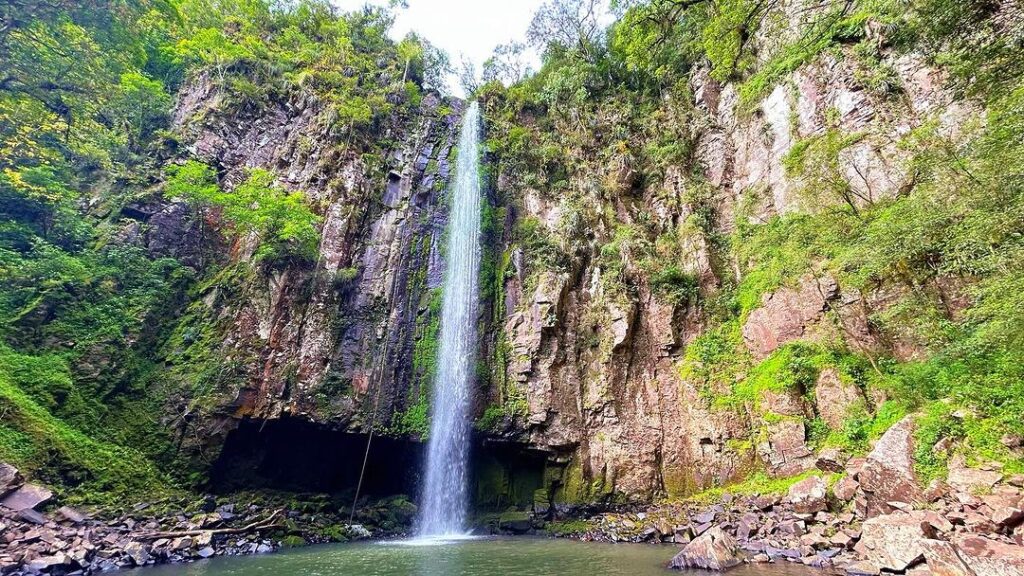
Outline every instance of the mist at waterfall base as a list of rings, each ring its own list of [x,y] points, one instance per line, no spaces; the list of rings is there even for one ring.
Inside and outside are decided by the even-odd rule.
[[[422,539],[440,538],[447,539],[464,535],[466,530],[469,433],[468,411],[470,402],[469,396],[476,347],[475,328],[478,299],[478,273],[480,257],[480,237],[481,196],[479,176],[479,104],[472,101],[465,112],[460,134],[455,179],[450,189],[450,207],[447,231],[446,268],[444,279],[436,378],[433,385],[431,409],[431,425],[419,516],[416,525],[416,536]]]

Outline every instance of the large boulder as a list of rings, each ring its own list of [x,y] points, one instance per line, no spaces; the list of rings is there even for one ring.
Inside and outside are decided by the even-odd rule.
[[[977,493],[990,491],[1003,475],[997,471],[971,468],[966,465],[963,455],[957,454],[950,459],[947,481],[949,485],[963,492]]]
[[[32,509],[50,500],[53,495],[51,491],[41,486],[33,484],[25,484],[11,493],[0,501],[0,505],[15,512]]]
[[[934,530],[923,513],[915,512],[906,514],[901,513],[874,517],[864,521],[862,528],[861,539],[854,549],[869,562],[882,569],[900,572],[923,560],[925,552],[924,541],[934,536]]]
[[[887,514],[895,510],[890,502],[912,504],[923,500],[923,495],[913,470],[913,434],[914,424],[912,416],[908,416],[890,428],[876,444],[859,471],[858,478],[862,497],[858,499],[858,512],[869,518],[882,514]]]
[[[949,542],[938,540],[929,539],[922,542],[924,553],[928,568],[934,576],[977,576],[974,572],[964,561],[959,554],[955,545]]]
[[[796,512],[806,514],[811,514],[822,511],[827,510],[828,506],[827,499],[827,485],[824,480],[817,476],[811,476],[791,486],[788,493],[788,497]]]
[[[678,554],[671,560],[670,567],[678,569],[699,568],[708,570],[725,571],[742,563],[739,546],[735,540],[718,527],[713,527],[691,542]]]

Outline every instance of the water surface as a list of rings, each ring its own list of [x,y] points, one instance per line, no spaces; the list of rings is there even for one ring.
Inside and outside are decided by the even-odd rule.
[[[667,563],[680,547],[668,545],[587,543],[572,540],[515,537],[471,540],[433,546],[414,546],[404,542],[368,542],[315,546],[259,556],[221,557],[189,564],[140,569],[127,572],[131,576],[460,576],[670,576],[674,575],[707,576],[712,573],[700,571],[682,572],[666,569]],[[742,566],[728,572],[729,576],[821,576],[824,572],[789,564]]]

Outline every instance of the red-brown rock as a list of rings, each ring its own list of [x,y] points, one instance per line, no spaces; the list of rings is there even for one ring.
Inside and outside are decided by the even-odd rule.
[[[46,502],[51,499],[53,495],[51,491],[41,486],[33,484],[25,484],[1,500],[0,505],[16,512],[28,509],[32,509],[41,504]]]
[[[833,487],[833,494],[840,502],[847,502],[853,499],[860,484],[858,481],[849,476],[845,476],[837,481]]]
[[[894,508],[889,502],[906,503],[914,503],[922,500],[923,496],[913,470],[913,418],[908,416],[890,428],[877,443],[867,458],[858,475],[861,490],[864,497],[858,511],[868,518],[892,512]]]
[[[677,569],[698,568],[709,570],[724,571],[741,564],[740,552],[737,542],[720,528],[716,527],[709,530],[691,542],[678,554],[672,559],[670,566]]]
[[[1024,576],[1024,546],[1014,545],[1004,543],[977,536],[968,536],[955,540],[958,552],[965,564],[979,576]]]
[[[797,513],[806,514],[811,514],[827,509],[827,485],[819,476],[811,476],[791,486],[788,493],[788,497],[794,508]]]
[[[826,308],[827,301],[838,294],[838,285],[832,277],[816,278],[808,276],[803,278],[798,289],[784,288],[766,295],[762,299],[762,306],[751,313],[742,329],[743,337],[748,348],[756,358],[764,358],[784,343],[803,337],[809,327],[820,319]]]
[[[19,471],[14,467],[6,463],[0,462],[0,498],[2,498],[22,485],[23,479]]]
[[[860,388],[852,382],[844,381],[836,369],[830,367],[822,370],[816,382],[814,390],[815,404],[820,417],[831,429],[840,429],[853,408],[865,405],[865,398]]]
[[[860,541],[855,548],[865,559],[882,569],[901,572],[924,558],[923,540],[933,537],[934,531],[921,514],[916,512],[907,514],[901,513],[873,517],[864,522]]]
[[[928,568],[934,576],[977,576],[959,555],[955,546],[947,541],[928,539],[923,541],[924,553]]]

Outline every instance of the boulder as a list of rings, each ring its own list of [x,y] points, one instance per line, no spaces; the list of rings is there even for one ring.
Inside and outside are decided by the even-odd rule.
[[[860,485],[858,481],[849,476],[845,476],[837,481],[833,487],[833,495],[841,502],[848,502],[853,499]]]
[[[789,499],[797,513],[807,514],[811,514],[827,509],[827,485],[819,476],[811,476],[791,486],[788,493]]]
[[[28,509],[32,509],[50,500],[53,495],[51,491],[41,486],[33,484],[24,484],[8,495],[0,501],[0,505],[13,511],[18,512]]]
[[[815,466],[821,471],[839,473],[845,471],[845,464],[847,460],[846,456],[837,448],[826,448],[820,452],[815,462]]]
[[[0,498],[5,496],[22,485],[23,479],[18,469],[4,462],[0,462]]]
[[[872,517],[863,523],[861,538],[855,549],[869,562],[881,569],[893,571],[902,571],[924,559],[924,550],[923,541],[934,536],[934,530],[921,513],[902,513]]]
[[[911,504],[922,500],[923,496],[913,470],[913,433],[914,425],[912,417],[908,416],[893,426],[882,436],[866,459],[858,474],[858,478],[863,496],[858,506],[858,511],[867,518],[891,512],[896,508],[889,503],[895,502]]]
[[[55,571],[64,567],[71,567],[72,561],[64,554],[59,552],[55,554],[46,556],[40,556],[25,563],[25,569],[30,573],[35,573]]]
[[[964,492],[976,493],[990,490],[1002,477],[1001,473],[994,471],[989,471],[966,467],[964,456],[957,454],[950,460],[947,481],[950,486]]]
[[[670,567],[678,569],[693,568],[699,568],[709,570],[724,571],[741,564],[740,552],[737,542],[720,528],[716,527],[709,530],[691,542],[678,554],[671,560]]]
[[[1009,528],[1013,528],[1024,522],[1024,510],[1014,507],[1004,506],[994,510],[991,516],[992,521],[1000,527]]]
[[[57,510],[57,514],[62,518],[68,522],[75,524],[81,523],[87,518],[85,514],[74,508],[67,506],[63,506]]]
[[[956,546],[948,542],[939,540],[927,539],[922,542],[928,569],[936,576],[977,576],[958,554]]]
[[[130,542],[124,547],[124,551],[131,559],[136,566],[144,566],[150,559],[150,548],[147,546],[138,542]]]
[[[999,542],[978,536],[967,536],[954,540],[960,557],[967,566],[978,576],[1024,576],[1024,546],[1015,545]]]

